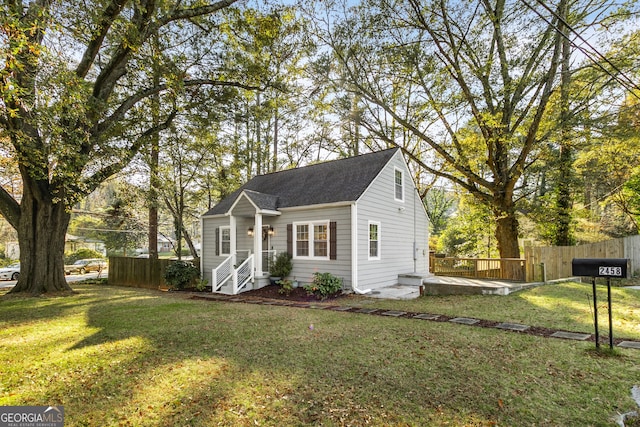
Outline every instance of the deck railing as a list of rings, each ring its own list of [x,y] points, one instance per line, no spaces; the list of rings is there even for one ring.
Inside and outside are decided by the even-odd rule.
[[[462,277],[485,279],[496,279],[518,281],[526,281],[526,264],[524,259],[514,258],[502,258],[498,259],[488,258],[464,258],[442,257],[432,256],[430,259],[430,269],[433,274],[441,276]]]

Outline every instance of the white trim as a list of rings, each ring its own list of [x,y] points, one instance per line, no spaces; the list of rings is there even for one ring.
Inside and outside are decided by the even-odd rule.
[[[200,227],[200,250],[199,259],[201,276],[200,279],[204,279],[204,263],[205,255],[204,232],[204,216],[201,216],[199,221]],[[214,238],[214,242],[215,244],[215,240]],[[215,255],[215,250],[214,253]]]
[[[381,221],[373,221],[369,220],[367,226],[367,259],[370,261],[377,261],[381,260]],[[377,256],[371,256],[371,240],[370,235],[371,229],[371,225],[377,225]]]
[[[219,243],[218,252],[220,256],[227,255],[227,256],[232,254],[231,245],[232,247],[231,225],[227,225],[229,226],[219,226]],[[229,230],[229,251],[228,253],[223,251],[223,230]]]
[[[403,202],[404,204],[405,198],[405,188],[406,184],[405,175],[405,170],[402,169],[397,166],[394,166],[393,179],[393,192],[394,200],[398,202]],[[402,188],[402,198],[397,198],[396,193],[396,172],[400,172],[402,183],[401,190]]]
[[[257,254],[254,260],[253,265],[256,275],[263,276],[262,265],[262,235],[263,219],[261,213],[256,213],[254,219],[254,233],[253,238],[254,254]]]
[[[265,216],[280,216],[282,213],[278,211],[269,210],[263,209],[259,209],[261,210],[257,210],[257,214],[258,213]]]
[[[352,290],[357,294],[367,294],[371,292],[371,289],[361,290],[357,287],[358,281],[358,220],[357,203],[351,203],[351,239],[352,247],[351,262]]]
[[[330,229],[330,220],[315,220],[313,221],[300,221],[292,223],[292,244],[293,258],[300,260],[330,260],[330,244],[331,240]],[[322,225],[326,226],[327,237],[326,241],[327,249],[327,256],[316,256],[314,250],[314,227],[317,225]],[[309,235],[308,246],[309,256],[297,256],[297,226],[305,225],[309,227],[308,233]]]
[[[234,215],[230,215],[229,219],[230,233],[230,237],[231,241],[230,245],[231,255],[235,257],[236,256],[237,248],[237,220],[235,216]],[[234,261],[235,263],[235,258]]]
[[[242,197],[246,198],[256,211],[259,209],[257,205],[252,201],[250,197],[249,198],[243,190],[236,198],[236,199],[227,211],[229,215],[235,208],[240,201]]]

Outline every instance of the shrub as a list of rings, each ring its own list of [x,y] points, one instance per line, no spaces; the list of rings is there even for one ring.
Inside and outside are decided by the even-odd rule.
[[[294,288],[293,281],[286,279],[281,279],[283,280],[279,280],[275,283],[280,286],[279,293],[285,295],[290,295]]]
[[[173,289],[183,289],[194,282],[194,280],[200,275],[199,269],[190,262],[180,261],[176,261],[168,265],[165,271],[164,276],[165,282]]]
[[[342,290],[342,279],[335,276],[330,273],[319,273],[315,272],[312,284],[304,285],[304,288],[309,295],[313,295],[320,299],[324,299],[332,295],[336,294]]]
[[[293,267],[292,262],[292,256],[287,252],[282,252],[277,255],[273,264],[270,269],[270,275],[273,277],[278,277],[283,278],[289,275]]]
[[[67,264],[72,264],[76,261],[82,259],[91,259],[100,258],[98,259],[105,258],[103,254],[97,251],[90,249],[85,248],[81,248],[71,253],[65,254],[65,258],[64,263]]]

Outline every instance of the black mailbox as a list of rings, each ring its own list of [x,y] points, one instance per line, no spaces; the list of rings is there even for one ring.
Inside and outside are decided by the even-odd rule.
[[[624,278],[627,278],[627,267],[628,261],[627,259],[605,258],[585,258],[581,259],[572,259],[572,275],[576,276],[591,277]]]

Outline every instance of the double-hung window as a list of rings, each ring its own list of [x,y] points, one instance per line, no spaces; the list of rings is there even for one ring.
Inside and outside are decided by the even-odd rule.
[[[404,175],[402,169],[395,168],[394,173],[394,196],[395,200],[400,201],[404,201]]]
[[[219,244],[220,244],[219,251],[220,255],[230,255],[231,249],[231,235],[229,225],[224,227],[220,227],[219,231],[220,235]]]
[[[380,259],[380,223],[369,221],[369,249],[368,260],[375,260]]]
[[[294,256],[298,258],[318,258],[329,259],[329,221],[318,221],[309,223],[294,223]]]

